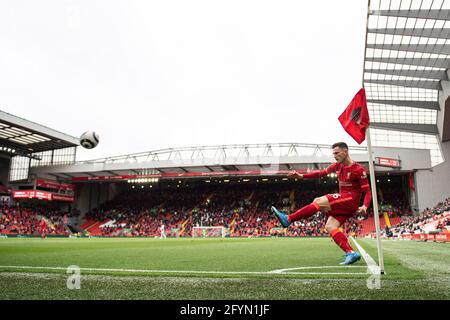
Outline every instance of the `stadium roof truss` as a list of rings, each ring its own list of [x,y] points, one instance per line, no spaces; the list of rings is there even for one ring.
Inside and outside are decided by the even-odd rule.
[[[12,156],[18,155],[33,158],[37,158],[32,154],[34,154],[51,150],[73,147],[77,147],[79,143],[78,139],[68,135],[38,124],[21,118],[2,111],[0,111],[0,145],[1,151],[6,152]]]
[[[366,90],[369,111],[371,118],[371,136],[375,146],[423,148],[430,149],[433,166],[443,161],[438,134],[437,120],[439,109],[439,91],[442,90],[441,81],[448,81],[448,70],[450,66],[450,0],[376,0],[369,2],[366,43],[364,63],[364,86]]]
[[[179,174],[179,176],[196,176],[195,172],[206,176],[230,172],[236,172],[255,171],[259,175],[265,172],[269,175],[271,171],[300,169],[318,163],[326,164],[334,161],[331,154],[330,145],[291,143],[269,144],[249,144],[205,146],[164,149],[140,153],[77,162],[71,165],[38,167],[33,168],[33,173],[40,173],[52,175],[62,180],[73,178],[88,177],[92,178],[137,175]],[[350,148],[354,159],[361,162],[367,162],[367,147],[355,146]]]

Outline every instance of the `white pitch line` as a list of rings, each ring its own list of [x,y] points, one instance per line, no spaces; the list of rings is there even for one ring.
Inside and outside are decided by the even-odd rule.
[[[299,267],[291,268],[281,269],[270,271],[268,272],[271,273],[275,273],[275,274],[279,273],[283,273],[287,271],[296,270],[301,270],[320,269],[330,269],[330,268],[334,269],[338,269],[345,268],[343,269],[358,268],[366,268],[366,266],[312,266],[308,267]]]
[[[247,275],[273,275],[273,272],[261,272],[239,271],[206,271],[184,270],[156,270],[134,269],[122,269],[100,268],[80,268],[80,271],[116,272],[143,273],[167,273],[190,274],[224,274]],[[365,273],[334,272],[333,272],[285,272],[281,273],[276,273],[274,274],[287,275],[346,275],[350,274],[355,275],[367,274]],[[20,266],[0,266],[0,269],[26,269],[49,270],[68,270],[64,267],[52,267]],[[322,268],[320,267],[304,267],[307,269]],[[299,267],[294,269],[300,269]]]
[[[351,237],[350,237],[360,252],[367,265],[367,273],[373,274],[377,274],[377,275],[381,274],[381,272],[380,268],[373,258],[362,248],[356,240],[355,238]]]
[[[284,272],[286,273],[281,273],[278,275],[367,275],[367,273],[365,271],[364,273],[360,272]],[[274,274],[272,273],[266,273],[269,274]]]

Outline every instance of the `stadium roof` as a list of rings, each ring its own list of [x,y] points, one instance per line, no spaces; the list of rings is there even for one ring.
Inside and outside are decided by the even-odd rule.
[[[278,171],[314,168],[314,164],[334,162],[330,149],[330,145],[291,143],[248,144],[205,146],[164,149],[134,154],[84,161],[80,161],[70,165],[60,166],[33,167],[33,174],[47,174],[63,180],[71,179],[75,181],[87,181],[110,180],[119,179],[123,180],[125,176],[135,176],[158,175],[174,177],[214,176],[221,175],[271,175]],[[367,148],[360,146],[350,146],[352,158],[360,162],[367,162]]]
[[[75,147],[79,145],[78,139],[63,133],[24,119],[7,113],[0,110],[0,152],[4,152],[13,155],[30,156],[34,153],[70,147]]]
[[[371,117],[372,138],[377,146],[401,146],[431,149],[433,163],[436,164],[443,161],[439,145],[437,120],[440,109],[438,99],[440,90],[442,90],[441,81],[449,81],[447,70],[450,66],[450,1],[446,0],[431,1],[415,0],[392,0],[388,1],[377,0],[369,2],[364,68],[364,85],[367,95],[369,112]]]

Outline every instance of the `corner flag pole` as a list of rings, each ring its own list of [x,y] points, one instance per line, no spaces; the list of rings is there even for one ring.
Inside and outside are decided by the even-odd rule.
[[[384,260],[381,241],[380,236],[380,227],[379,212],[377,194],[375,174],[373,157],[371,141],[370,132],[370,124],[366,131],[366,137],[368,149],[369,163],[369,167],[371,186],[372,198],[374,213],[374,218],[376,230],[377,245],[379,265],[381,274],[384,274]]]
[[[368,150],[370,179],[371,183],[372,200],[374,212],[374,218],[376,230],[377,245],[378,253],[378,260],[381,274],[384,274],[384,260],[381,241],[380,236],[380,227],[379,212],[377,194],[375,174],[373,156],[371,140],[370,131],[370,123],[369,126],[366,130],[366,137]],[[363,69],[362,85],[364,88],[364,76],[365,60],[367,48],[367,42],[368,28],[370,5],[370,0],[368,0],[367,14],[365,42]]]

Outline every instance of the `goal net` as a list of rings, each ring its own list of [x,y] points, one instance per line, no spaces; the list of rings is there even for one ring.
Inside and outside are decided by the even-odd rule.
[[[218,237],[225,237],[226,235],[226,228],[222,226],[214,226],[212,227],[193,227],[192,232],[192,237],[194,238],[198,238],[203,237],[201,238]]]

